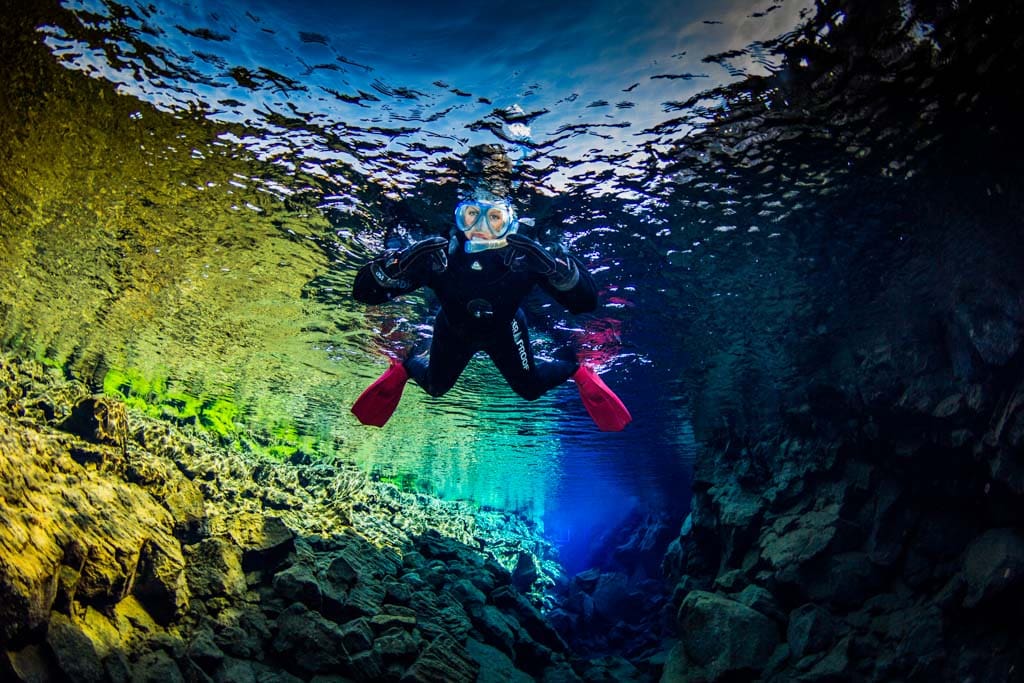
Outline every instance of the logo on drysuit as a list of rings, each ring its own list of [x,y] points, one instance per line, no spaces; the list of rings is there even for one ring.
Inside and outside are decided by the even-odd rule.
[[[515,343],[518,350],[521,363],[524,370],[529,371],[529,361],[524,339],[517,321],[513,318],[511,325],[514,343]]]

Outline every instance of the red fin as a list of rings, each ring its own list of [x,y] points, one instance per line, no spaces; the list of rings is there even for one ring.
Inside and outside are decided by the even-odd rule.
[[[388,421],[396,409],[401,398],[404,387],[409,377],[402,363],[392,361],[391,367],[363,392],[352,406],[351,411],[359,420],[362,424],[381,427]]]
[[[631,422],[632,418],[627,408],[611,389],[602,381],[596,373],[586,366],[581,366],[573,376],[585,407],[590,416],[601,431],[620,431]]]

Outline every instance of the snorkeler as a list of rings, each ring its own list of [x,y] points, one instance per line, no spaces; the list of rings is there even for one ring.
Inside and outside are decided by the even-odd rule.
[[[534,358],[521,302],[537,284],[573,314],[593,311],[597,305],[596,285],[582,262],[559,244],[547,249],[532,239],[518,234],[519,222],[504,179],[511,167],[500,146],[481,145],[472,149],[466,163],[469,170],[482,173],[482,180],[463,191],[464,200],[457,205],[450,240],[436,235],[401,249],[390,249],[361,268],[357,275],[352,296],[365,304],[379,304],[427,285],[441,301],[428,351],[417,348],[402,362],[392,361],[391,367],[358,397],[351,410],[364,425],[383,426],[395,411],[409,376],[434,398],[444,394],[453,386],[476,351],[485,351],[513,390],[526,400],[534,400],[572,377],[588,412],[601,431],[620,431],[633,419],[621,401],[591,369],[576,362],[572,349],[564,348],[555,361]]]

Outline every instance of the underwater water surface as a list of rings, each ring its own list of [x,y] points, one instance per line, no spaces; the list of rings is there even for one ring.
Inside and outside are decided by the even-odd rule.
[[[1012,122],[987,119],[987,70],[965,76],[960,64],[1003,64],[1021,45],[996,38],[981,9],[929,3],[885,3],[854,21],[842,2],[444,3],[221,2],[72,0],[58,4],[13,3],[5,18],[2,189],[3,272],[0,276],[0,339],[154,415],[216,432],[234,447],[278,458],[344,457],[400,486],[525,513],[543,522],[572,565],[583,567],[594,539],[636,510],[683,516],[689,504],[691,469],[699,438],[717,429],[741,433],[778,419],[780,406],[823,400],[805,381],[840,340],[868,339],[875,324],[949,293],[959,258],[985,258],[984,251],[943,240],[943,226],[956,221],[1015,220],[1002,179],[1017,174],[1019,160],[993,162],[991,177],[957,178],[957,160],[998,148]],[[448,395],[434,400],[410,384],[395,417],[382,430],[360,426],[347,409],[394,355],[429,332],[434,303],[422,292],[381,307],[357,305],[349,296],[354,275],[399,224],[412,238],[448,233],[464,151],[479,143],[501,143],[516,162],[515,199],[539,240],[565,242],[592,268],[602,295],[598,311],[574,318],[539,294],[526,307],[535,343],[542,354],[574,342],[630,407],[635,422],[619,435],[597,432],[569,384],[530,404],[517,398],[481,354]],[[934,250],[936,267],[924,272],[900,270],[901,259]],[[1009,275],[1009,265],[992,263],[993,279]]]

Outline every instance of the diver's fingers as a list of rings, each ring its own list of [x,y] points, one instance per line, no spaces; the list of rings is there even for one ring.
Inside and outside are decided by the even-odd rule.
[[[445,239],[438,236],[422,240],[408,247],[402,255],[400,259],[400,266],[403,271],[407,269],[415,262],[422,257],[439,251],[443,253],[443,251],[449,242]]]
[[[534,268],[540,272],[545,273],[549,273],[555,270],[557,265],[555,260],[548,251],[535,241],[529,238],[513,233],[506,238],[509,245],[527,255],[534,264]]]

